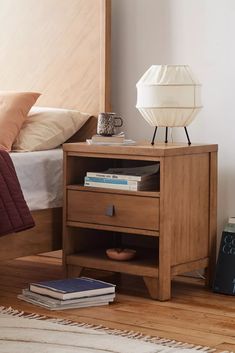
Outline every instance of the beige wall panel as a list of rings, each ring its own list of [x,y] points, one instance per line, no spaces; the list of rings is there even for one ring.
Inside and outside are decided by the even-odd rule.
[[[107,28],[110,24],[109,18],[110,2],[102,0],[1,0],[0,5],[0,59],[1,75],[0,90],[21,90],[26,91],[30,90],[43,93],[36,105],[74,108],[94,114],[105,108],[105,104],[109,105],[106,89],[109,79],[107,70],[109,69],[108,55],[105,51],[109,51],[109,42],[110,34]]]

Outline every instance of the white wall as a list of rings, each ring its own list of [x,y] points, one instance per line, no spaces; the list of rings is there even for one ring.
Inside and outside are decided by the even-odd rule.
[[[219,143],[219,181],[218,214],[219,234],[228,216],[235,216],[235,83],[235,0],[112,0],[112,98],[113,110],[124,117],[125,121],[124,130],[128,137],[136,139],[150,139],[153,132],[135,108],[136,100],[136,83],[149,66],[153,64],[189,64],[202,85],[203,109],[195,120],[188,128],[192,142]],[[185,141],[183,130],[178,128],[173,131],[174,139]]]

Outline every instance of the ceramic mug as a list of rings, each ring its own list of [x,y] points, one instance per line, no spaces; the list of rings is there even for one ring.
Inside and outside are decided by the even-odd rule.
[[[116,113],[110,112],[103,112],[98,115],[97,134],[105,136],[110,136],[115,134],[115,128],[120,127],[123,125],[123,119],[120,117],[116,116]]]

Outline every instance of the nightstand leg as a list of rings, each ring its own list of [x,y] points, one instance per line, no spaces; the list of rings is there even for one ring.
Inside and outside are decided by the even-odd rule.
[[[146,286],[150,295],[152,299],[159,299],[159,295],[158,280],[157,278],[148,277],[144,276],[143,278]]]
[[[162,238],[160,241],[160,250],[161,248],[159,255],[159,272],[158,283],[159,287],[158,294],[159,292],[158,299],[161,301],[169,300],[171,297],[171,277],[170,258],[170,254],[168,253],[169,258],[168,256],[167,258],[167,252],[170,250],[167,248],[167,244],[164,244],[164,242]],[[164,248],[165,252],[163,250]]]
[[[171,279],[165,278],[161,279],[159,279],[159,292],[158,299],[161,301],[165,301],[171,299]]]
[[[67,277],[71,278],[72,277],[80,277],[81,274],[84,268],[80,266],[67,265],[66,272],[67,270]]]
[[[171,261],[171,241],[170,232],[165,231],[165,234],[163,229],[162,232],[162,236],[160,236],[159,241],[159,271],[158,275],[159,293],[158,299],[161,301],[169,300],[171,297],[171,265],[170,267]]]
[[[161,301],[165,301],[170,299],[171,297],[171,281],[166,281],[166,278],[162,284],[159,279],[151,277],[143,277],[145,284],[152,299],[156,299]]]

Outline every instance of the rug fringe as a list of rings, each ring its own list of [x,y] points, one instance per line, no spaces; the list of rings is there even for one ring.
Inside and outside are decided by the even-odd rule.
[[[204,352],[209,353],[216,352],[216,349],[205,346],[196,345],[192,344],[159,337],[155,337],[143,334],[139,332],[124,330],[115,329],[111,329],[101,325],[95,325],[84,323],[80,323],[74,322],[70,320],[51,318],[44,315],[40,315],[35,313],[26,313],[23,311],[16,310],[11,307],[7,308],[0,306],[0,314],[5,314],[10,315],[14,317],[22,317],[30,319],[45,320],[49,322],[54,323],[78,327],[94,329],[95,330],[100,330],[108,334],[113,335],[120,336],[132,339],[137,339],[142,341],[147,342],[164,345],[168,347],[177,348],[187,349],[192,348],[196,350],[200,353]],[[228,351],[223,351],[222,353],[235,353]]]

